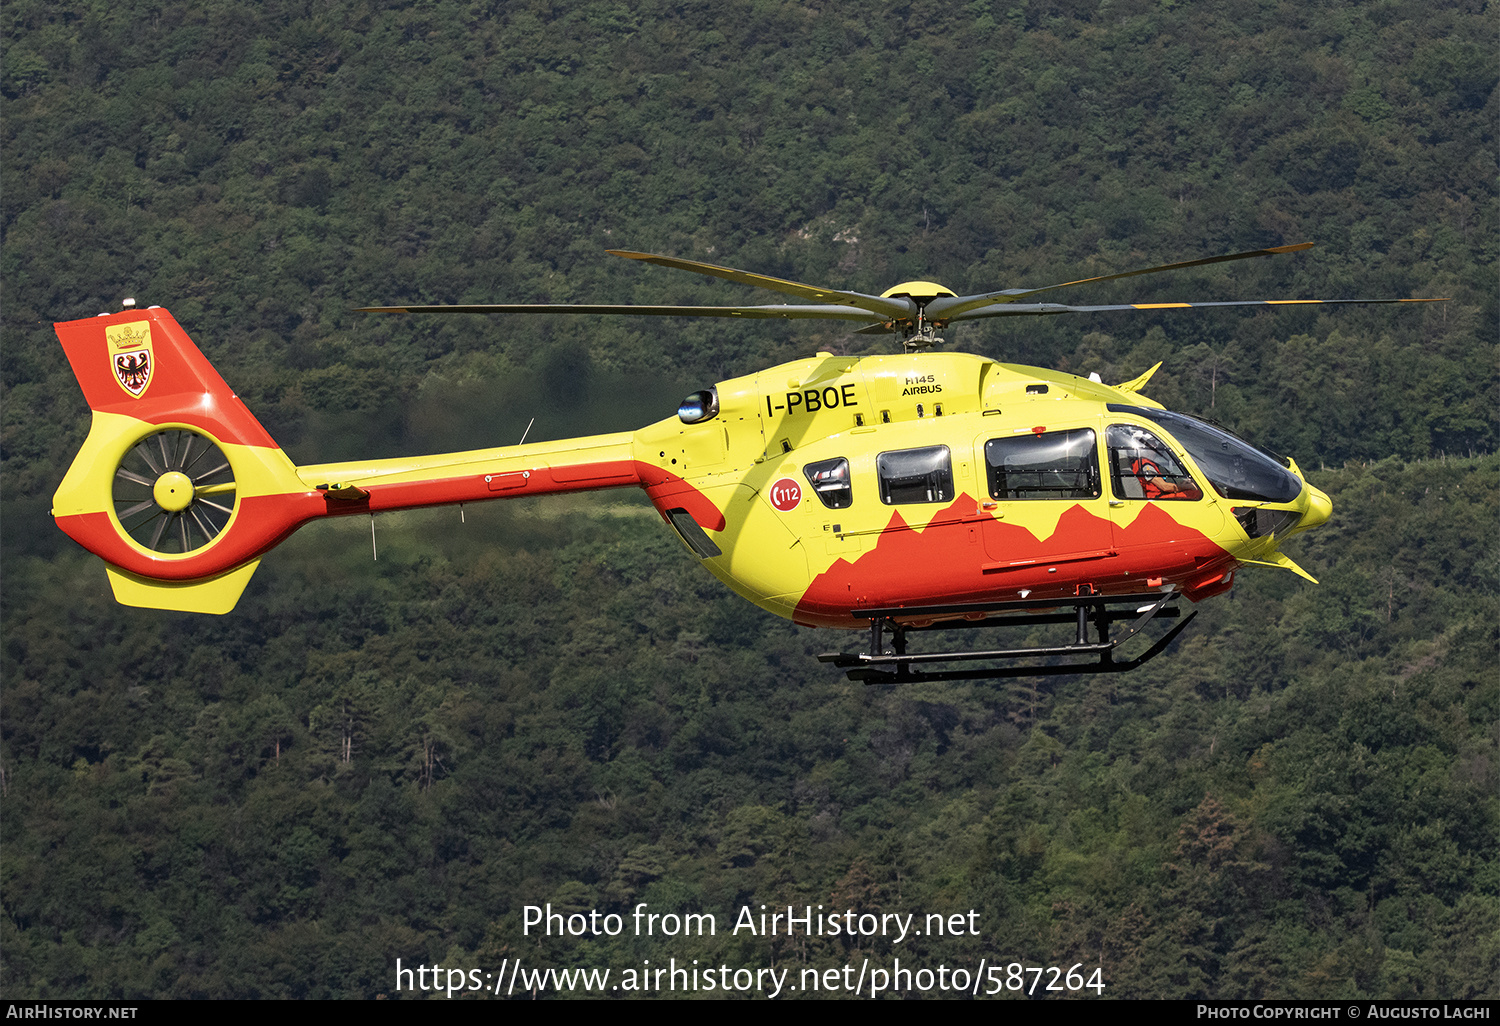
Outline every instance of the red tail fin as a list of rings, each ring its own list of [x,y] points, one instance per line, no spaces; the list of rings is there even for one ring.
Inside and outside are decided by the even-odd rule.
[[[181,423],[201,428],[227,443],[273,448],[277,446],[165,308],[151,307],[56,324],[55,329],[92,410],[122,414],[150,423]]]
[[[233,607],[253,571],[258,556],[306,520],[325,513],[326,502],[299,480],[293,465],[166,310],[156,307],[54,325],[94,416],[89,436],[54,496],[53,513],[60,528],[107,563],[116,597],[125,604],[224,613]]]

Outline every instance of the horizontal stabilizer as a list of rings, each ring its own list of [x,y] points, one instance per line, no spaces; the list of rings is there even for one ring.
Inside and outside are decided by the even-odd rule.
[[[234,608],[259,563],[257,559],[221,575],[201,580],[185,582],[150,580],[112,566],[105,566],[115,597],[120,604],[138,607],[200,613],[227,614]]]

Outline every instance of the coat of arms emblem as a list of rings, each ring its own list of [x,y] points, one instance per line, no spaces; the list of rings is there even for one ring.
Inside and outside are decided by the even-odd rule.
[[[117,380],[125,391],[133,397],[140,397],[149,385],[154,371],[154,361],[149,322],[142,322],[110,326],[105,329],[112,369]]]

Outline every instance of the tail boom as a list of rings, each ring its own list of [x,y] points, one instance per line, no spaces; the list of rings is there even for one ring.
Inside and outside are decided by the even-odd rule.
[[[310,520],[533,495],[658,484],[673,476],[635,458],[633,435],[628,433],[442,455],[297,467],[291,462],[165,309],[151,308],[56,324],[55,328],[94,415],[89,435],[54,496],[52,513],[63,532],[106,561],[116,598],[127,605],[221,613],[232,610],[262,554]]]
[[[298,478],[318,495],[327,496],[328,507],[324,515],[333,516],[390,511],[500,499],[643,485],[653,468],[634,459],[633,434],[616,434],[431,456],[297,467]]]

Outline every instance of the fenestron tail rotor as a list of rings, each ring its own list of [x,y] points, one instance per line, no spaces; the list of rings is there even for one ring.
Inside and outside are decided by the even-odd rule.
[[[1244,306],[1275,306],[1317,304],[1375,304],[1443,301],[1438,299],[1325,300],[1307,299],[1083,305],[1018,302],[1043,292],[1187,268],[1301,251],[1315,245],[1307,242],[1153,266],[1031,288],[1016,288],[959,296],[932,282],[907,282],[877,296],[815,286],[693,260],[625,250],[608,250],[611,255],[688,271],[787,294],[810,302],[802,305],[692,306],[525,304],[389,306],[359,308],[363,312],[448,313],[555,313],[752,318],[832,319],[861,322],[855,333],[899,333],[906,352],[942,343],[937,332],[953,322],[1007,316],[1044,316],[1054,314]]]
[[[114,474],[112,493],[115,516],[123,530],[138,544],[154,552],[164,554],[187,554],[208,545],[223,531],[235,510],[236,489],[232,467],[223,451],[211,439],[187,429],[167,429],[145,436],[125,454]]]

